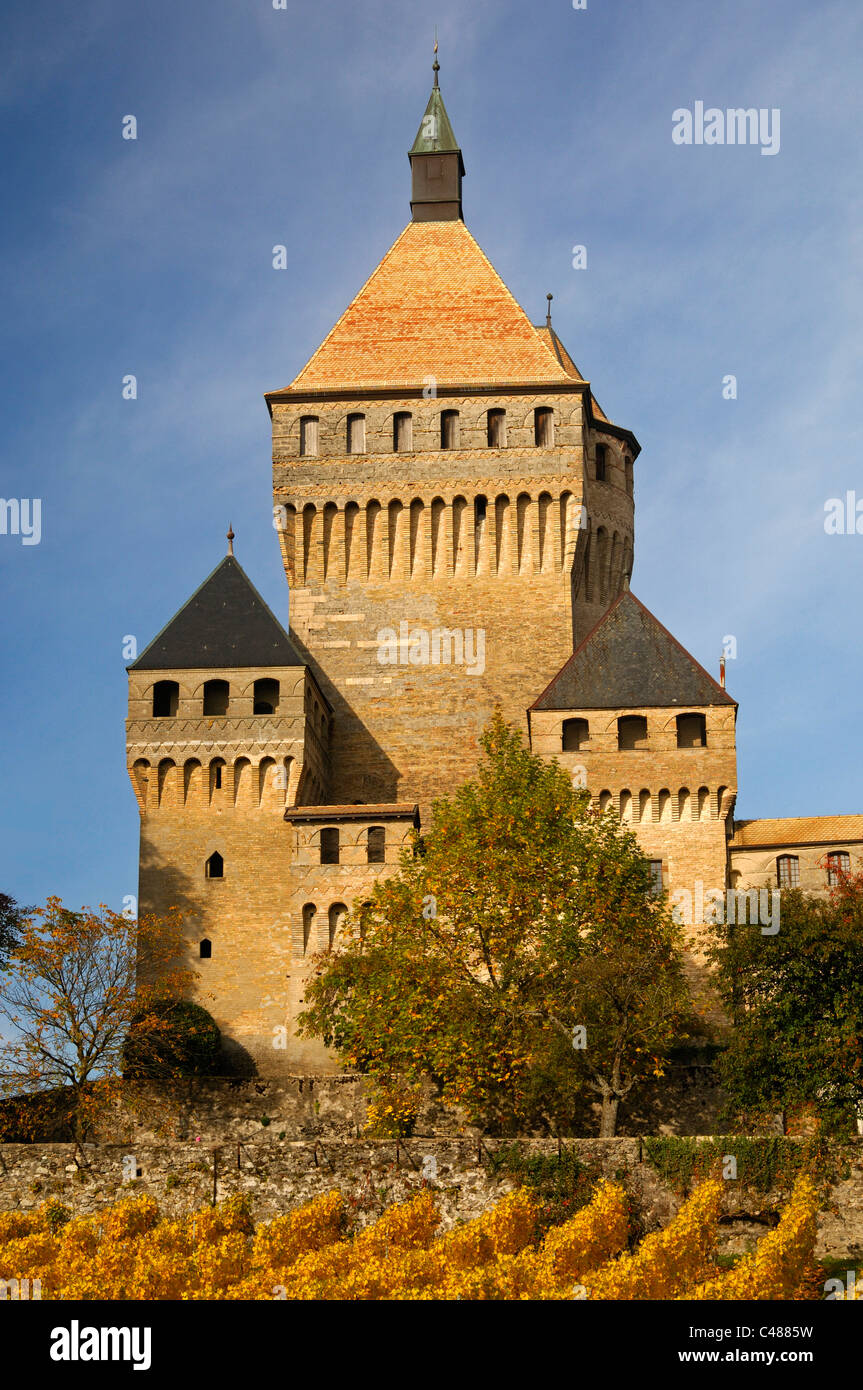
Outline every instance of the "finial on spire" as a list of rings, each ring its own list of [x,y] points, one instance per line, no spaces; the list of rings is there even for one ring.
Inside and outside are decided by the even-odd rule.
[[[229,521],[229,529],[226,535],[228,542],[228,555],[233,557],[233,542],[235,538],[235,535],[232,529],[232,525]]]
[[[553,299],[553,294],[548,292],[546,297],[548,302],[546,321],[546,324],[549,329],[551,328],[551,303]]]
[[[438,50],[437,27],[435,27],[435,33],[434,52],[435,56],[433,65],[434,79],[434,86],[436,89],[439,85],[438,74],[440,66],[437,57]]]

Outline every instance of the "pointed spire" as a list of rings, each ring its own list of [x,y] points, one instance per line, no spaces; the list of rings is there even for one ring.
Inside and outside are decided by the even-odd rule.
[[[412,206],[413,220],[424,221],[456,220],[462,218],[461,195],[461,181],[465,171],[462,153],[455,137],[442,97],[438,81],[437,38],[435,44],[434,83],[424,115],[409,155],[412,168]]]
[[[437,57],[438,50],[437,27],[435,27],[435,33],[434,52],[435,56],[433,65],[434,79],[433,84],[435,88],[439,87],[438,75],[440,67]]]

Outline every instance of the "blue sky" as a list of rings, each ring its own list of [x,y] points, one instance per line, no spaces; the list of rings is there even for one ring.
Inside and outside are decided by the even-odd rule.
[[[0,888],[29,903],[56,892],[72,905],[110,903],[136,892],[138,816],[124,766],[125,634],[143,647],[218,562],[232,520],[239,559],[279,616],[287,618],[287,592],[271,522],[269,424],[262,392],[289,383],[409,218],[409,149],[429,96],[433,26],[439,27],[442,93],[465,156],[465,221],[535,322],[554,292],[554,324],[609,416],[637,433],[635,593],[715,673],[723,635],[738,639],[727,685],[739,703],[739,817],[863,812],[858,745],[863,535],[825,535],[824,502],[863,486],[857,372],[861,357],[861,7],[787,0],[592,0],[579,12],[566,0],[442,0],[434,7],[378,0],[273,9],[271,0],[149,0],[145,7],[79,0],[73,8],[32,0],[4,14],[6,60],[0,81],[5,209],[0,229],[2,496],[43,499],[41,544],[0,534],[3,778]],[[674,145],[671,112],[694,105],[781,109],[781,150],[768,158],[756,147]],[[272,246],[287,245],[289,269],[272,269]],[[572,269],[572,245],[588,246],[587,270]],[[138,400],[121,399],[125,374],[138,376]],[[137,116],[138,140],[120,138],[124,115]],[[738,400],[722,399],[725,375],[737,375]]]

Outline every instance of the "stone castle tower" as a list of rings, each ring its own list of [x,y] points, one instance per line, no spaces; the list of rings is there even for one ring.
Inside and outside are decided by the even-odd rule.
[[[290,387],[267,394],[273,433],[274,506],[291,594],[291,631],[334,710],[335,728],[330,793],[335,801],[416,799],[422,807],[468,775],[475,762],[477,737],[498,702],[507,718],[523,723],[525,710],[620,591],[633,557],[633,463],[640,449],[632,434],[608,421],[550,324],[534,326],[512,296],[462,220],[462,160],[434,73],[435,84],[411,152],[412,219]],[[379,633],[399,634],[398,661],[384,661]],[[437,654],[422,650],[435,631],[453,633]]]
[[[435,66],[434,87],[411,152],[411,220],[291,385],[266,395],[273,426],[273,511],[290,591],[290,632],[278,622],[230,552],[129,669],[128,768],[141,816],[139,912],[182,908],[202,1002],[218,1020],[233,1066],[266,1075],[337,1068],[322,1043],[297,1038],[294,1027],[313,953],[335,943],[344,914],[388,871],[434,799],[473,774],[479,735],[497,703],[543,756],[556,757],[604,808],[630,823],[651,863],[655,886],[692,893],[787,880],[819,889],[838,863],[861,864],[863,817],[735,822],[737,705],[629,591],[634,545],[633,468],[640,447],[631,432],[609,422],[550,323],[532,325],[467,229],[462,216],[463,159],[443,104]]]

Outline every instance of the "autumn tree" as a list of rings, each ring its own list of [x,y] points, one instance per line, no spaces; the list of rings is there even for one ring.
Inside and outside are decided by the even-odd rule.
[[[795,889],[781,891],[778,932],[764,935],[758,925],[728,924],[716,928],[717,939],[712,954],[718,968],[718,985],[735,1027],[720,1060],[720,1076],[731,1108],[740,1115],[754,1118],[787,1112],[802,1104],[812,1104],[828,1124],[845,1123],[863,1113],[863,874],[842,876],[826,898],[812,896]]]
[[[100,1108],[110,1104],[119,1092],[123,1043],[133,1018],[149,1020],[156,1033],[162,1024],[161,1005],[184,997],[196,975],[184,965],[185,947],[180,917],[176,910],[163,917],[152,915],[135,920],[104,907],[72,911],[54,896],[22,923],[11,969],[0,980],[0,1004],[13,1027],[0,1049],[0,1094],[17,1099],[20,1120],[38,1126],[50,1112],[58,1094],[66,1093],[73,1119],[75,1138],[80,1142],[91,1127]]]
[[[0,892],[0,972],[8,966],[9,958],[14,952],[22,926],[33,909],[18,904],[14,898],[7,894]]]
[[[434,804],[429,832],[401,857],[398,873],[377,884],[369,901],[350,918],[341,948],[321,955],[306,990],[299,1030],[335,1046],[345,1063],[367,1073],[383,1087],[415,1086],[427,1075],[437,1081],[445,1101],[465,1107],[476,1118],[508,1129],[540,1124],[557,1133],[569,1131],[587,1098],[602,1101],[601,1135],[615,1134],[619,1102],[646,1077],[658,1075],[687,1013],[681,943],[664,898],[652,896],[649,867],[633,835],[611,815],[597,813],[559,765],[529,753],[517,731],[496,714],[481,739],[483,754],[476,778]]]

